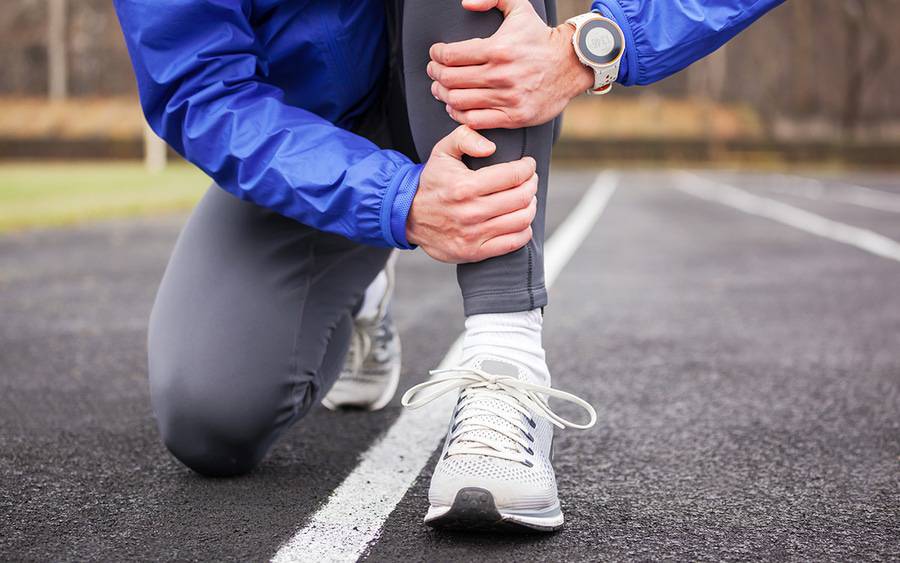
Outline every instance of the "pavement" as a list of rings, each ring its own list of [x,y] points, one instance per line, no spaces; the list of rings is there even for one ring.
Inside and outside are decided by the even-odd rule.
[[[362,555],[368,561],[823,560],[900,560],[900,261],[673,189],[678,176],[662,170],[627,170],[607,208],[554,285],[545,321],[545,343],[556,387],[578,394],[598,408],[599,422],[592,430],[557,432],[555,464],[567,526],[552,535],[465,535],[434,531],[421,523],[432,460],[384,523],[379,536]],[[333,413],[320,407],[289,432],[250,476],[221,480],[199,477],[177,463],[160,444],[148,400],[145,348],[146,322],[157,284],[184,216],[174,216],[5,235],[0,245],[0,560],[267,560],[309,519],[400,414],[399,396],[384,411]],[[900,242],[900,216],[877,203],[900,201],[900,175],[883,173],[785,174],[696,171],[704,181],[722,183]],[[417,252],[401,256],[395,312],[405,348],[402,389],[425,379],[461,330],[461,303],[451,269]],[[595,169],[556,169],[551,179],[550,229],[560,225],[596,176]]]

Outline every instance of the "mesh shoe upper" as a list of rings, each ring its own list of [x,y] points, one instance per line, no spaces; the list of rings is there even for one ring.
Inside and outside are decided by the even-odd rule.
[[[446,371],[457,374],[427,382],[408,391],[403,400],[408,406],[419,406],[453,389],[459,388],[459,398],[452,417],[442,453],[433,475],[429,492],[431,506],[450,506],[460,488],[477,487],[490,490],[499,511],[536,510],[548,509],[558,504],[556,482],[550,458],[554,424],[561,426],[590,427],[596,418],[593,409],[583,401],[566,393],[529,383],[523,368],[510,362],[494,358],[478,357],[462,368]],[[592,419],[585,426],[566,421],[551,411],[546,404],[546,393],[578,403],[590,413]],[[444,386],[440,390],[416,402],[410,399],[427,386]]]

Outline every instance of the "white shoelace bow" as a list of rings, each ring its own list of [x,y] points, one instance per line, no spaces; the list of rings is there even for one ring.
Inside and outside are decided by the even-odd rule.
[[[531,383],[506,375],[495,375],[476,368],[451,368],[431,371],[431,376],[439,376],[414,386],[405,392],[401,400],[401,405],[411,408],[419,408],[452,391],[461,390],[454,416],[455,423],[451,430],[450,441],[446,455],[473,454],[492,456],[522,463],[530,467],[532,463],[527,457],[534,454],[531,444],[534,440],[531,431],[535,426],[533,418],[535,414],[548,420],[561,429],[567,428],[586,429],[592,427],[597,419],[596,411],[590,404],[575,395],[549,387]],[[550,396],[573,403],[584,409],[589,415],[589,422],[581,424],[565,419],[552,410],[547,401]],[[491,404],[491,400],[502,402],[512,407],[512,411],[497,408]],[[485,419],[495,415],[507,424],[491,424]],[[442,386],[431,394],[416,398],[424,390],[436,386]],[[496,435],[504,436],[520,447],[513,449]],[[477,429],[490,431],[485,433],[476,433]]]

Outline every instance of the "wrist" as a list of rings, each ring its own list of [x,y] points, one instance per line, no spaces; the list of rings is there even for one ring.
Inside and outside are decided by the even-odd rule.
[[[595,78],[595,74],[594,70],[581,62],[576,54],[573,42],[573,37],[576,29],[571,25],[566,22],[557,26],[554,30],[560,42],[560,48],[565,54],[566,65],[570,70],[570,79],[568,82],[569,98],[574,98],[580,95],[594,86]]]

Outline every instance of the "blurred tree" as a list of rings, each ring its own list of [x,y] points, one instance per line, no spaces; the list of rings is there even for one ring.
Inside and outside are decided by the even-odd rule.
[[[862,104],[867,88],[879,82],[879,75],[886,65],[888,47],[885,28],[877,21],[878,12],[871,1],[855,0],[844,0],[840,7],[847,38],[844,51],[846,58],[846,71],[843,78],[844,100],[840,117],[844,135],[852,138],[856,133],[862,112]]]
[[[900,138],[900,0],[790,0],[737,37],[728,46],[684,72],[649,87],[616,89],[615,98],[652,97],[679,97],[745,105],[758,116],[771,134],[783,138],[827,138],[855,134],[859,139]],[[134,96],[135,87],[129,59],[110,0],[1,0],[0,27],[0,95],[44,97],[51,91],[71,96]],[[558,0],[560,21],[589,9],[590,0]],[[50,10],[63,4],[63,24]],[[50,36],[61,38],[48,50]],[[641,0],[645,2],[660,2],[669,0]]]
[[[61,100],[67,98],[68,88],[67,46],[66,35],[67,26],[66,21],[67,11],[66,0],[48,0],[47,34],[48,70],[48,89],[49,97],[54,100]]]

